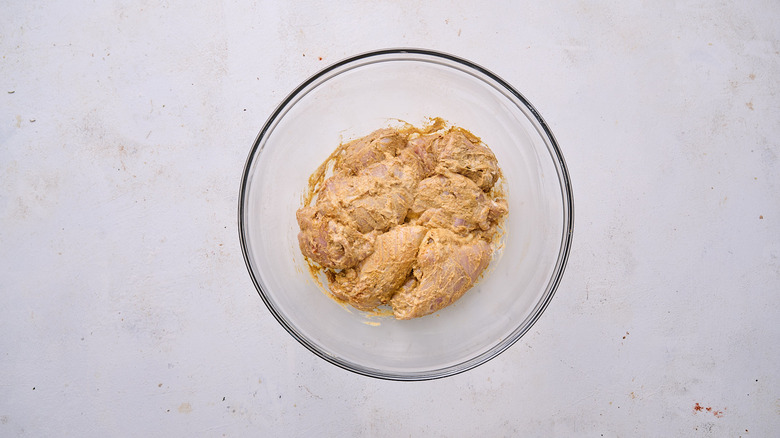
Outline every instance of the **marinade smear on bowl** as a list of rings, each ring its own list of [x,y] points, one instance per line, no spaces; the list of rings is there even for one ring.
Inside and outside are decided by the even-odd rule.
[[[379,129],[366,136],[340,145],[310,177],[304,204],[296,213],[300,249],[309,262],[326,272],[330,294],[360,310],[370,311],[384,305],[391,306],[395,319],[410,319],[431,314],[453,303],[474,285],[490,262],[508,209],[497,183],[502,176],[495,155],[479,138],[463,128],[450,126],[439,117],[420,128],[406,124],[399,128]]]

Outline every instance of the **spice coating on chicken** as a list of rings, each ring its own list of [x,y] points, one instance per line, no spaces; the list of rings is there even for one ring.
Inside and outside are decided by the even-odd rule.
[[[373,246],[376,233],[368,233],[364,234],[355,229],[319,213],[315,208],[305,207],[298,210],[296,214],[301,231],[298,235],[299,245],[304,255],[325,268],[342,269],[354,266],[373,252]]]
[[[501,176],[496,157],[480,140],[467,131],[457,128],[443,129],[444,121],[435,118],[427,128],[381,129],[339,147],[329,160],[333,159],[332,175],[325,179],[327,160],[310,179],[311,193],[316,194],[316,200],[299,209],[296,215],[300,229],[298,240],[303,255],[324,269],[332,295],[361,310],[371,310],[383,305],[391,305],[396,319],[410,319],[433,313],[454,302],[473,286],[490,262],[501,224],[508,211],[506,201],[498,196],[494,186]]]
[[[462,175],[472,180],[478,187],[484,191],[490,190],[498,179],[500,173],[497,161],[491,150],[486,147],[472,141],[462,132],[455,132],[434,141],[433,149],[436,151],[438,163],[436,169],[439,174],[448,171]]]
[[[487,230],[505,213],[506,208],[505,204],[492,200],[471,180],[461,175],[448,172],[444,174],[438,174],[425,179],[419,183],[416,195],[407,216],[416,224],[449,229],[460,234],[463,234],[476,229]]]
[[[396,131],[391,129],[380,129],[366,136],[348,143],[344,148],[341,164],[342,169],[351,172],[356,173],[373,164],[394,156],[397,150],[406,146],[406,138]]]
[[[416,266],[413,275],[402,290],[395,294],[391,301],[396,319],[409,319],[424,316],[437,311],[451,304],[461,297],[475,282],[488,265],[491,255],[491,249],[488,243],[481,239],[470,239],[461,237],[446,229],[434,228],[429,231],[423,239],[418,253]]]
[[[391,297],[406,280],[417,258],[418,249],[427,231],[426,227],[403,225],[394,228],[376,238],[374,251],[355,268],[344,270],[338,273],[328,272],[327,274],[332,293],[338,298],[348,302],[355,307],[362,310],[371,310],[382,304],[387,304]]]

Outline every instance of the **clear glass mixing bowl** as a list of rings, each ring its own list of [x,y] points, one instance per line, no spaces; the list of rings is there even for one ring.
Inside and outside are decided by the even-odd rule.
[[[248,156],[241,185],[238,216],[241,245],[249,273],[267,307],[283,327],[304,346],[328,362],[363,375],[394,380],[424,380],[452,375],[476,367],[501,353],[524,335],[542,314],[561,280],[571,245],[573,222],[573,201],[568,172],[557,143],[542,117],[520,93],[493,73],[473,63],[448,54],[416,49],[391,49],[362,54],[331,65],[304,82],[281,103],[262,128]],[[370,315],[333,301],[314,280],[298,247],[295,212],[301,205],[308,177],[342,141],[357,138],[399,119],[420,126],[430,117],[440,117],[477,135],[493,150],[502,169],[509,213],[506,219],[503,250],[496,256],[481,280],[456,303],[430,316],[406,321]]]

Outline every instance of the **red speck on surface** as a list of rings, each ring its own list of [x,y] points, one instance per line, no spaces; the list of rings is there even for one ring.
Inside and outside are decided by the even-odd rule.
[[[318,57],[318,60],[322,61],[324,59],[322,57]]]
[[[696,402],[693,409],[695,414],[696,413],[701,411],[705,411],[710,412],[717,418],[722,418],[724,415],[724,410],[717,410],[717,409],[710,406],[705,407]]]

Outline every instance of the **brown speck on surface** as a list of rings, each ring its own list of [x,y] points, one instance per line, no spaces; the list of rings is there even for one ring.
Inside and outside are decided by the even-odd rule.
[[[751,100],[750,102],[747,102],[746,105],[751,111],[754,110],[753,104]]]
[[[156,386],[161,387],[162,387],[162,383],[160,383]]]
[[[760,220],[764,219],[763,215],[760,215],[759,218]]]
[[[318,60],[321,61],[324,59],[320,56],[319,58],[318,56]]]
[[[185,403],[187,402],[183,403],[179,406],[178,411],[181,413],[188,413],[192,412],[192,407],[190,403]]]
[[[753,80],[757,77],[756,76],[754,73],[751,73],[749,76],[750,79]]]
[[[704,408],[697,402],[693,408],[695,412],[702,411]]]

